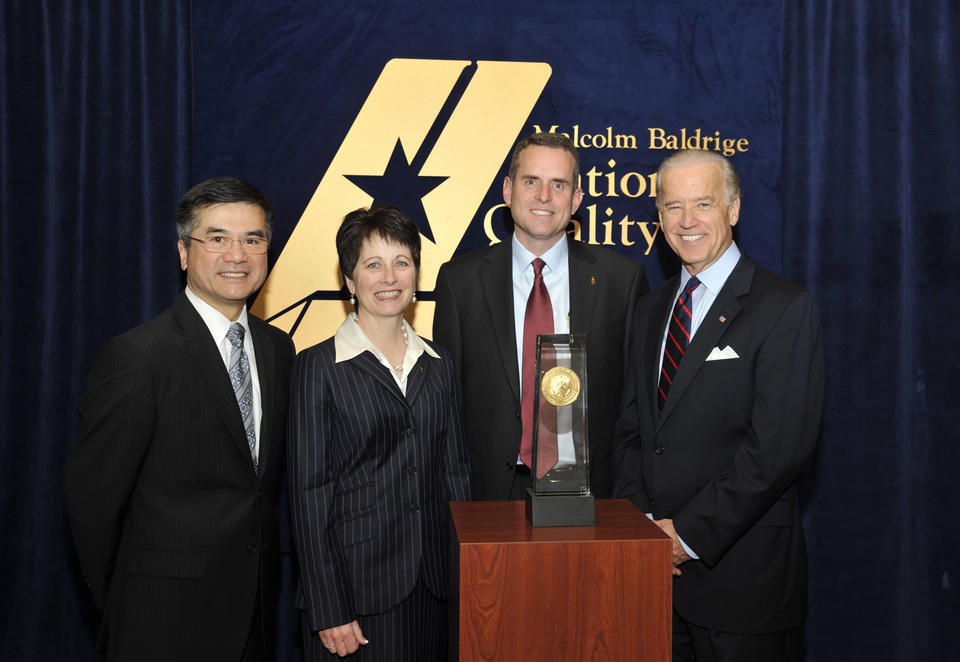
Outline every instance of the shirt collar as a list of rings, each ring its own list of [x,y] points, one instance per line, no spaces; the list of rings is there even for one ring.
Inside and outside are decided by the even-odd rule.
[[[566,264],[568,260],[568,243],[565,236],[562,238],[542,255],[538,256],[533,253],[521,244],[514,233],[512,241],[512,257],[514,265],[514,269],[523,272],[527,269],[531,268],[532,261],[537,257],[543,259],[548,270],[555,270],[559,268],[559,265]]]
[[[697,278],[705,288],[715,295],[723,286],[740,259],[741,254],[735,242],[732,242],[716,262],[697,274]],[[691,276],[684,265],[682,266],[680,287],[682,288]]]
[[[335,362],[338,363],[352,359],[366,351],[370,351],[378,359],[382,357],[380,350],[371,342],[358,324],[355,313],[350,313],[334,334],[335,356]],[[406,320],[402,320],[402,324],[407,333],[408,342],[404,360],[404,373],[408,371],[407,364],[410,358],[414,363],[424,351],[429,357],[440,359],[439,355],[421,338],[410,328]]]
[[[222,342],[233,322],[193,292],[188,284],[185,289],[186,296],[201,317],[217,343]],[[249,328],[247,308],[244,306],[236,322],[240,323],[248,337]]]

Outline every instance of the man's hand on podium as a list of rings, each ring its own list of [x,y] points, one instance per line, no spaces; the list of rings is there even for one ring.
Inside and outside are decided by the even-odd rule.
[[[680,576],[682,573],[678,566],[679,566],[691,558],[684,549],[680,542],[679,537],[674,527],[672,519],[663,519],[659,520],[654,520],[655,524],[672,539],[673,575]]]

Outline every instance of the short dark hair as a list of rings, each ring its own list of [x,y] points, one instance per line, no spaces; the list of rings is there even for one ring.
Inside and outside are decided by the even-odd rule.
[[[190,237],[195,231],[199,222],[197,214],[198,210],[210,206],[223,203],[242,203],[259,205],[265,214],[266,237],[269,242],[272,236],[274,224],[274,207],[269,198],[256,186],[233,177],[224,176],[209,179],[195,185],[186,192],[177,205],[176,222],[179,239],[186,245],[190,245]]]
[[[578,188],[580,162],[578,152],[572,141],[565,134],[549,132],[536,132],[520,140],[515,146],[512,154],[509,172],[509,176],[511,180],[515,179],[518,167],[520,153],[529,146],[541,146],[562,149],[571,154],[574,160],[573,187]]]
[[[410,249],[415,268],[419,270],[420,264],[421,242],[419,231],[413,220],[397,207],[390,205],[378,205],[371,208],[361,208],[351,212],[345,216],[337,233],[336,244],[340,268],[344,276],[352,279],[363,242],[373,235],[377,235],[386,241],[398,243]]]

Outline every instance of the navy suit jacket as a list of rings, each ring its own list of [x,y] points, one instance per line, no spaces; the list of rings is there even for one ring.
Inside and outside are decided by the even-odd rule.
[[[105,610],[100,645],[106,640],[108,658],[141,661],[239,659],[245,645],[259,589],[267,645],[272,648],[279,569],[279,544],[277,486],[282,469],[293,345],[288,335],[250,315],[249,321],[262,397],[259,472],[254,468],[237,402],[221,354],[205,323],[184,294],[172,307],[154,319],[109,341],[95,361],[79,404],[78,441],[68,452],[64,478],[66,504],[82,569],[96,604]]]
[[[333,338],[301,352],[294,365],[289,429],[290,497],[294,535],[300,570],[297,606],[306,611],[311,629],[317,631],[351,622],[358,616],[386,612],[411,594],[421,573],[429,591],[438,598],[446,598],[448,582],[449,502],[470,499],[468,460],[463,442],[451,360],[443,350],[440,360],[423,353],[409,374],[405,397],[388,371],[369,351],[337,364]]]
[[[806,612],[806,558],[798,502],[797,476],[812,453],[819,433],[824,385],[824,370],[818,307],[813,297],[794,283],[757,266],[743,255],[695,334],[676,373],[661,417],[656,412],[661,341],[679,284],[679,276],[670,279],[640,302],[634,327],[634,339],[615,440],[615,497],[627,497],[656,519],[672,518],[678,534],[701,558],[681,565],[682,576],[674,579],[674,606],[684,619],[710,629],[756,634],[799,626]],[[705,361],[713,349],[731,347],[740,358]]]
[[[511,240],[466,254],[440,267],[436,288],[437,303],[434,321],[434,340],[451,350],[462,395],[463,419],[472,472],[473,498],[487,500],[505,500],[509,497],[521,443],[520,386],[514,318]],[[631,325],[637,300],[650,289],[644,270],[638,262],[609,250],[568,239],[571,332],[588,336],[587,358],[589,423],[588,435],[591,488],[596,497],[610,497],[612,485],[610,457],[614,424],[617,418]]]

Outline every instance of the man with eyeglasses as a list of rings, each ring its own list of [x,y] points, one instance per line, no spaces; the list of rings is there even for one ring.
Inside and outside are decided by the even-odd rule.
[[[152,320],[111,340],[94,363],[79,404],[78,439],[67,455],[64,484],[67,508],[84,578],[104,615],[99,644],[110,660],[271,660],[279,570],[278,480],[283,465],[290,370],[295,349],[288,335],[247,313],[246,300],[261,287],[267,273],[267,251],[273,227],[273,204],[256,186],[224,176],[201,182],[186,193],[176,208],[180,267],[186,274],[186,289],[173,306]]]

